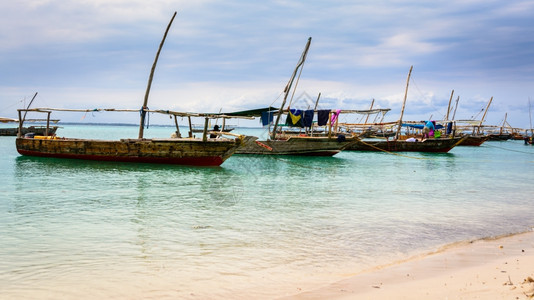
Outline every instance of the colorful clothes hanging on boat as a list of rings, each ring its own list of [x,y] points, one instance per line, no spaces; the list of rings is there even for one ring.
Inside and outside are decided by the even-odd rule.
[[[447,125],[446,134],[448,135],[452,133],[453,131],[453,123],[451,122],[450,121]]]
[[[261,113],[261,121],[263,126],[266,126],[272,123],[273,123],[274,117],[274,111],[265,111]]]
[[[318,126],[323,126],[327,125],[330,111],[331,110],[327,109],[325,110],[318,110],[317,114],[318,116],[318,123],[317,121]]]
[[[339,109],[336,110],[336,111],[332,113],[331,121],[331,125],[334,126],[336,121],[337,120],[341,110]]]
[[[288,116],[286,120],[286,125],[294,127],[303,127],[302,119],[302,115],[303,111],[298,109],[290,109],[288,113]]]
[[[314,111],[315,110],[306,110],[303,112],[303,116],[302,121],[304,127],[310,127],[313,125]]]

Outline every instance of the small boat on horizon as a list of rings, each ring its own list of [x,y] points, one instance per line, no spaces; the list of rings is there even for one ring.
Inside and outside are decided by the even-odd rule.
[[[26,119],[26,113],[22,118],[22,122],[28,122],[41,123],[46,122],[46,126],[40,125],[33,125],[26,127],[21,126],[15,127],[5,127],[7,128],[0,127],[0,136],[17,136],[21,131],[21,135],[32,134],[42,136],[54,136],[59,126],[50,126],[50,122],[56,124],[60,121],[57,119]],[[19,123],[21,118],[15,119],[4,117],[0,117],[0,123]],[[30,102],[28,107],[32,104],[36,97],[38,93],[36,92]]]
[[[31,134],[43,136],[54,136],[59,126],[27,126],[29,127],[24,127],[20,128],[18,127],[0,128],[0,136],[17,136],[20,129],[22,135]]]

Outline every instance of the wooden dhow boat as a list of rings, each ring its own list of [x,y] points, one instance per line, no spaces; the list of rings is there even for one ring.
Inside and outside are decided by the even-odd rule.
[[[207,127],[209,119],[222,118],[238,118],[230,116],[188,113],[163,110],[152,110],[144,109],[143,113],[160,113],[174,116],[176,124],[176,131],[171,138],[145,138],[141,136],[137,139],[103,140],[76,138],[68,138],[53,136],[20,135],[16,140],[17,151],[22,155],[44,157],[82,159],[87,160],[168,164],[199,166],[218,166],[235,153],[236,149],[249,141],[256,139],[256,137],[241,135],[230,135],[230,139],[222,136],[227,133],[209,131]],[[203,117],[207,121],[202,137],[196,138],[190,135],[186,137],[181,137],[176,117]],[[20,109],[19,113],[23,111],[38,112],[49,114],[53,111],[75,111],[84,112],[105,111],[128,112],[139,112],[139,110],[129,109],[96,109],[86,110],[38,108],[32,109]]]
[[[347,114],[354,114],[362,116],[358,122],[338,122],[339,118],[337,120],[335,126],[335,131],[342,131],[353,133],[357,135],[361,138],[386,137],[392,137],[397,133],[391,130],[391,126],[396,124],[396,122],[384,122],[385,115],[392,109],[386,108],[373,108],[375,100],[373,98],[369,109],[365,110],[341,110],[340,113],[344,115]],[[370,116],[374,116],[372,120],[368,120]]]
[[[364,139],[358,141],[346,149],[349,151],[375,151],[398,152],[429,152],[446,153],[459,144],[466,137],[449,137],[429,138],[420,140],[406,136],[402,139],[400,135],[403,124],[402,120],[405,108],[410,77],[413,67],[413,65],[409,71],[406,86],[403,104],[400,117],[398,122],[396,135],[393,140],[386,139],[384,140],[372,139],[368,140]]]
[[[256,137],[237,135],[234,139],[219,138],[220,132],[208,132],[207,126],[210,118],[233,118],[229,116],[186,113],[164,110],[149,110],[147,106],[150,88],[156,64],[169,29],[176,15],[176,11],[167,27],[154,61],[149,78],[143,105],[140,110],[101,109],[97,111],[135,111],[141,114],[138,139],[102,140],[75,138],[59,138],[55,136],[33,136],[23,135],[20,129],[16,141],[16,147],[18,152],[23,155],[44,157],[78,159],[103,161],[149,163],[188,165],[197,166],[219,166],[227,159],[243,144]],[[146,113],[165,113],[174,117],[177,130],[174,138],[163,139],[143,138]],[[177,120],[177,116],[196,117],[205,117],[205,125],[202,138],[194,138],[191,133],[192,128],[188,137],[182,138],[180,134]],[[33,109],[19,109],[19,129],[23,127],[22,112],[32,111],[48,114],[48,121],[52,111],[96,111],[94,110],[49,109]],[[208,133],[214,134],[214,138],[208,136]]]
[[[480,146],[490,138],[489,136],[485,135],[473,135],[469,134],[465,136],[465,138],[457,145],[460,146]]]
[[[446,135],[448,135],[464,137],[457,146],[479,146],[489,139],[489,137],[483,131],[482,123],[484,122],[487,112],[492,101],[493,97],[491,97],[485,109],[481,120],[469,119],[471,120],[459,120],[455,119],[456,112],[460,98],[459,96],[457,97],[453,115],[452,114],[452,119],[449,119],[449,115],[451,111],[451,104],[454,92],[454,90],[452,90],[445,118],[442,123],[446,124]]]
[[[26,114],[23,117],[23,122],[47,122],[46,126],[33,125],[26,127],[14,127],[0,128],[0,136],[17,136],[20,130],[22,135],[28,134],[32,134],[42,136],[54,136],[59,126],[50,126],[50,122],[56,124],[60,121],[56,119],[51,120],[43,119],[26,119]],[[0,117],[0,123],[19,123],[19,119],[15,119],[3,117]],[[32,104],[36,97],[38,93],[36,92],[33,97],[29,103],[28,107]]]
[[[51,136],[55,135],[57,130],[60,127],[56,126],[48,126],[50,127],[42,126],[27,126],[29,127],[24,127],[20,129],[22,133],[22,135],[28,134],[32,134],[42,136]],[[17,136],[19,131],[19,128],[0,128],[0,136]]]
[[[484,133],[483,126],[484,125],[480,125],[480,121],[474,120],[454,120],[455,128],[455,134],[461,136],[465,136],[465,139],[462,140],[458,146],[481,146],[482,144],[490,139],[490,136]],[[463,124],[470,124],[468,125],[461,125]]]
[[[488,134],[489,136],[489,140],[492,141],[506,141],[512,138],[513,136],[512,131],[513,133],[513,129],[507,121],[507,113],[505,113],[505,115],[504,120],[499,128],[499,130]],[[507,130],[510,129],[510,131]]]
[[[337,139],[337,138],[301,136],[290,136],[286,139],[280,138],[273,140],[271,139],[259,141],[251,141],[247,143],[242,147],[238,148],[236,152],[238,154],[274,155],[287,155],[310,156],[332,156],[346,149],[356,142],[357,140],[351,138],[347,139],[341,138]]]
[[[459,144],[465,137],[456,137],[452,138],[431,138],[421,141],[399,140],[363,140],[359,141],[346,150],[363,151],[375,151],[398,152],[419,152],[442,153],[446,153]]]
[[[272,129],[271,126],[271,121],[268,120],[269,138],[261,141],[250,141],[242,147],[238,148],[236,152],[238,154],[277,155],[327,156],[332,156],[340,152],[356,142],[358,138],[351,135],[333,135],[331,131],[329,135],[322,136],[314,135],[313,131],[310,131],[311,125],[305,127],[308,129],[303,133],[298,133],[284,132],[281,128],[280,121],[281,115],[287,113],[287,117],[290,118],[289,104],[287,109],[284,109],[288,96],[291,91],[298,72],[302,70],[311,42],[311,36],[307,42],[305,48],[297,65],[284,90],[284,98],[280,109],[277,111],[268,110],[267,112],[255,110],[256,114],[250,114],[250,116],[257,117],[262,113],[266,113],[273,118],[276,114],[276,120]],[[317,107],[317,101],[315,109],[310,110],[312,119]],[[295,84],[295,90],[297,85]],[[329,121],[331,116],[329,115]]]

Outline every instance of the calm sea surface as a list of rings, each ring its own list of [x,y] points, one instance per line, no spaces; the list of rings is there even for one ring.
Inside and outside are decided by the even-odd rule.
[[[136,299],[275,298],[328,284],[373,267],[431,251],[450,243],[530,230],[534,225],[534,146],[524,146],[523,141],[487,142],[480,147],[456,147],[448,154],[402,154],[346,152],[327,158],[233,156],[220,167],[208,168],[51,159],[19,156],[15,150],[15,137],[0,137],[0,299]],[[57,136],[108,138],[137,137],[137,127],[62,125]],[[174,129],[170,127],[152,127],[144,131],[147,137],[168,137]],[[263,129],[238,129],[242,133],[264,135]]]

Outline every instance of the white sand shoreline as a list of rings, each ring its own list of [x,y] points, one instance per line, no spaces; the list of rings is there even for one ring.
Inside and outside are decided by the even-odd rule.
[[[449,245],[433,253],[393,264],[372,269],[335,283],[313,290],[300,293],[283,299],[534,299],[534,231],[527,232],[492,238],[488,238]]]

